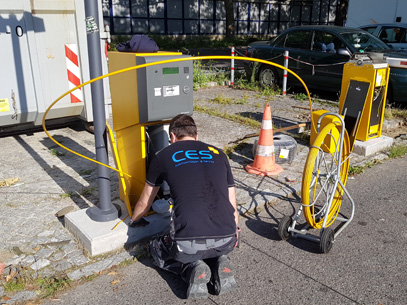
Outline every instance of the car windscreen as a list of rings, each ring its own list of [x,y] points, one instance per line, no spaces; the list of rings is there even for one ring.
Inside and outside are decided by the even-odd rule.
[[[385,43],[381,41],[377,38],[367,33],[361,32],[347,32],[345,33],[341,33],[342,37],[346,42],[353,50],[353,52],[361,52],[359,53],[365,52],[385,50],[391,49]]]

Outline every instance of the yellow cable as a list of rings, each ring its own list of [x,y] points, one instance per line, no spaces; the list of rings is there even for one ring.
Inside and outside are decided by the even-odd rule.
[[[53,106],[63,98],[71,93],[76,90],[101,79],[112,76],[129,71],[156,65],[180,61],[201,60],[226,59],[242,60],[262,63],[274,66],[281,69],[286,70],[295,77],[299,80],[306,90],[310,105],[310,111],[312,115],[312,102],[310,94],[308,88],[302,79],[294,72],[289,69],[282,66],[278,64],[268,61],[260,59],[247,57],[235,56],[198,56],[196,57],[185,57],[148,63],[123,69],[116,71],[100,76],[88,81],[83,83],[72,89],[68,91],[55,100],[46,110],[43,117],[42,124],[43,130],[52,141],[64,149],[78,156],[95,163],[101,165],[130,177],[131,175],[120,170],[103,163],[85,156],[74,151],[66,147],[57,141],[51,136],[46,128],[46,124],[45,123],[47,115]],[[312,120],[311,122],[312,126],[314,123]]]
[[[332,203],[330,209],[318,223],[315,220],[315,209],[314,204],[316,199],[317,179],[320,174],[319,167],[314,181],[315,185],[311,188],[311,183],[316,160],[318,154],[322,149],[322,147],[333,129],[338,129],[339,133],[342,127],[333,122],[331,122],[324,127],[318,134],[310,150],[305,164],[302,181],[301,195],[303,207],[304,216],[308,224],[312,227],[318,229],[322,228],[324,218],[327,217],[326,227],[330,226],[335,220],[339,213],[342,201],[343,188],[338,184],[336,188]],[[349,157],[350,151],[349,138],[345,129],[342,153],[342,160],[337,160],[333,157],[333,161],[339,166],[341,166],[340,173],[341,182],[345,185],[347,180],[349,165]],[[310,202],[310,190],[313,190],[312,198],[312,202]],[[339,149],[339,142],[336,143],[335,152]],[[329,153],[334,156],[334,152]]]

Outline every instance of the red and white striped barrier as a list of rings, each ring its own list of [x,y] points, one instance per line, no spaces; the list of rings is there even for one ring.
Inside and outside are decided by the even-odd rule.
[[[67,70],[69,85],[69,90],[74,88],[81,84],[81,80],[79,64],[78,49],[76,44],[66,44],[65,47],[66,60]],[[70,93],[71,103],[76,103],[83,102],[83,94],[81,88]]]
[[[235,69],[234,64],[234,60],[232,57],[231,62],[231,77],[230,86],[233,86],[234,84],[234,71]],[[232,47],[231,52],[231,56],[234,57],[235,53],[235,49],[236,48]]]
[[[283,77],[283,96],[286,96],[287,81],[288,73],[287,75],[287,70],[284,70]],[[289,52],[287,49],[284,53],[284,67],[287,68],[288,68],[288,64]]]

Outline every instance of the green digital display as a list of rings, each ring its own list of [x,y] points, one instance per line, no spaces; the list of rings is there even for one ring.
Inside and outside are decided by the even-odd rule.
[[[164,75],[173,74],[179,74],[179,68],[177,67],[166,67],[162,69],[162,71]]]

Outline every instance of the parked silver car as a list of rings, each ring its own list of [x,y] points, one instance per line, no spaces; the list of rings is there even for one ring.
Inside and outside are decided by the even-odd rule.
[[[390,23],[386,24],[373,24],[360,27],[362,29],[368,32],[377,37],[384,42],[390,46],[394,49],[407,49],[407,39],[406,35],[407,29],[407,23]]]

